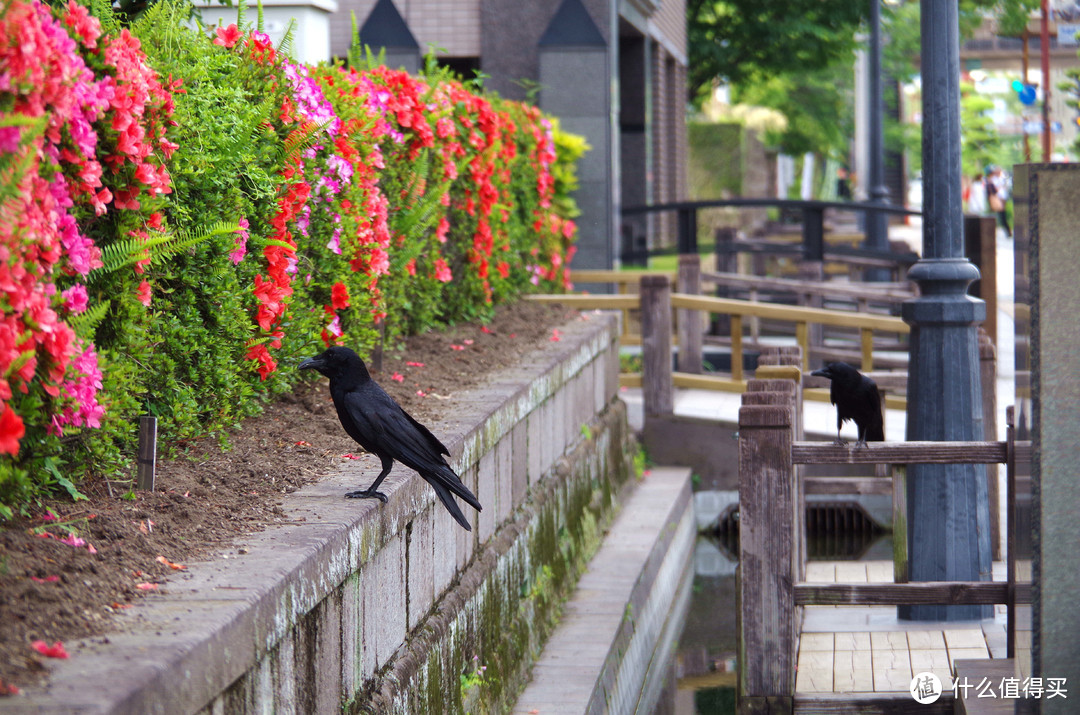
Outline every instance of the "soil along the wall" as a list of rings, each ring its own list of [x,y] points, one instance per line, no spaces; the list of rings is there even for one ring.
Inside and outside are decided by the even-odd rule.
[[[377,472],[377,460],[366,456],[338,474],[284,497],[288,523],[249,538],[244,554],[190,567],[190,579],[168,584],[163,596],[141,608],[129,632],[76,644],[80,656],[56,664],[48,694],[19,698],[18,706],[38,711],[166,712],[339,711],[460,711],[511,703],[559,605],[593,548],[631,472],[628,429],[617,393],[617,333],[613,317],[589,316],[560,327],[560,339],[486,385],[458,396],[453,418],[432,426],[454,454],[454,466],[485,507],[468,533],[456,526],[423,480],[399,466],[384,484],[390,503],[345,501],[340,495]]]

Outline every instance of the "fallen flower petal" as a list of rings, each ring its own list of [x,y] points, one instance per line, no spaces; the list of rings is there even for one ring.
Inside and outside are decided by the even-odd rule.
[[[17,695],[21,693],[18,687],[12,684],[6,684],[0,679],[0,696],[8,696]]]
[[[304,440],[301,440],[294,443],[294,446],[301,447],[308,447],[313,446],[308,442]]]
[[[57,641],[51,646],[40,640],[31,643],[32,648],[42,655],[52,658],[66,659],[70,657],[61,641]]]
[[[44,521],[57,521],[58,519],[57,515],[50,510],[46,510],[48,511],[40,517]]]
[[[452,344],[449,346],[451,350],[457,351],[461,351],[465,350],[465,346],[456,344]]]
[[[342,456],[343,459],[356,460],[362,458],[358,456],[351,453],[347,453],[343,455]]]
[[[555,342],[561,341],[561,334],[558,329],[554,329],[551,338],[550,336],[550,341]]]
[[[420,397],[426,397],[427,395],[424,391],[420,390],[417,390],[416,394]]]
[[[98,551],[92,544],[88,542],[86,545],[87,549],[90,554],[94,554],[98,553]]]
[[[187,567],[184,565],[171,562],[163,556],[157,556],[156,561],[174,570],[183,570]]]
[[[494,332],[488,326],[484,325],[480,327],[480,329],[482,333],[489,334],[493,334]]]
[[[79,548],[86,546],[86,541],[83,539],[72,534],[71,534],[63,538],[56,539],[62,543]]]
[[[154,583],[142,582],[143,583],[136,584],[135,588],[141,590],[145,591],[156,590],[158,589],[158,584]]]
[[[417,367],[421,368],[425,367],[425,363],[419,362],[410,361],[405,363],[407,364],[405,365],[412,367]]]
[[[59,575],[52,575],[42,578],[34,576],[29,577],[33,580],[38,583],[50,583],[59,581]]]
[[[403,382],[404,380],[404,376],[397,372],[396,372],[392,374],[391,379],[397,382]]]
[[[463,340],[464,345],[469,346],[471,346],[474,342],[474,340],[470,339],[467,339]]]
[[[132,608],[134,604],[121,604],[117,602],[112,602],[114,603],[110,604],[111,608],[119,610],[124,609]]]

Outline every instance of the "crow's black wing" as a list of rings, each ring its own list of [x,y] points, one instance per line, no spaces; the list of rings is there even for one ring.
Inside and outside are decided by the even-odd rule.
[[[858,426],[863,437],[867,441],[884,441],[883,424],[881,409],[880,393],[876,384],[871,379],[863,377],[858,389],[857,399],[853,418]]]
[[[477,509],[481,508],[478,501],[443,459],[442,454],[448,454],[446,448],[429,431],[401,409],[399,405],[377,385],[370,383],[360,389],[347,392],[342,396],[343,407],[364,438],[361,442],[366,448],[380,456],[388,456],[415,470],[433,486],[437,484],[460,497]],[[445,493],[436,486],[441,500]],[[454,514],[454,509],[447,505],[448,509]]]

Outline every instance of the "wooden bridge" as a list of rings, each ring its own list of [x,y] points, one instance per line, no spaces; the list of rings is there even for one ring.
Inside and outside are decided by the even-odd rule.
[[[801,409],[803,390],[798,361],[779,356],[777,362],[795,362],[788,377],[749,380],[739,413],[740,530],[739,603],[739,713],[792,712],[900,712],[916,706],[909,691],[912,676],[924,671],[938,675],[946,691],[935,707],[923,706],[921,712],[953,712],[952,686],[955,678],[979,680],[989,673],[1015,675],[1016,605],[1031,603],[1030,583],[1018,582],[1015,549],[1010,549],[1003,581],[909,583],[907,579],[906,465],[916,463],[1006,464],[1008,535],[1014,537],[1017,456],[1023,459],[1030,443],[1016,441],[1011,423],[1006,441],[873,443],[864,449],[802,440]],[[891,478],[894,516],[892,562],[827,566],[806,562],[805,497],[807,491],[801,464],[858,464],[884,465]],[[973,629],[950,624],[908,623],[870,609],[901,604],[1002,604],[1007,611],[1004,644],[994,624],[976,623]],[[833,617],[819,612],[822,606],[849,609]],[[973,693],[962,711],[978,712]]]

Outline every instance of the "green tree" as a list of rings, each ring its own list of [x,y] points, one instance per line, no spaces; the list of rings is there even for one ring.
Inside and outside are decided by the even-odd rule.
[[[827,67],[837,61],[849,61],[856,46],[855,34],[867,13],[868,3],[863,0],[772,0],[764,3],[759,0],[687,0],[687,24],[689,51],[689,86],[691,97],[699,101],[708,94],[715,80],[719,79],[733,85],[740,85],[750,80],[782,74],[811,72]]]
[[[836,63],[816,71],[797,74],[787,73],[764,77],[739,85],[732,95],[741,104],[769,107],[783,114],[788,120],[785,127],[778,131],[766,131],[763,141],[785,154],[797,156],[810,152],[843,161],[846,157],[849,139],[853,132],[852,92],[853,88],[853,74],[850,67],[843,63]]]
[[[961,89],[961,115],[962,171],[964,175],[969,177],[982,172],[987,165],[1000,161],[1002,142],[989,112],[994,107],[993,100],[974,92],[974,86],[969,83],[963,83]]]

